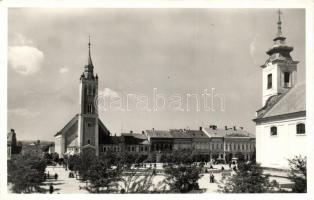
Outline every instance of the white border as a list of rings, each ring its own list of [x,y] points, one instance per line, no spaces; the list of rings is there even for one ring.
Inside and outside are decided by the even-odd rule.
[[[0,199],[88,199],[92,198],[123,199],[148,199],[161,199],[163,195],[146,194],[142,195],[115,195],[117,194],[108,195],[104,194],[100,195],[93,195],[77,194],[65,195],[57,194],[49,195],[31,194],[27,195],[15,194],[6,194],[7,190],[6,179],[6,149],[7,115],[7,35],[7,8],[14,7],[69,7],[73,8],[92,7],[115,8],[306,8],[306,84],[307,96],[306,100],[307,104],[307,121],[308,153],[308,194],[256,194],[252,196],[251,194],[187,194],[183,195],[177,194],[168,194],[164,197],[168,199],[189,199],[193,198],[216,199],[274,199],[310,199],[313,194],[314,173],[313,163],[314,147],[313,143],[314,139],[313,133],[314,127],[314,84],[313,53],[313,1],[309,0],[266,0],[262,1],[238,0],[232,0],[192,1],[185,0],[153,1],[124,1],[78,0],[65,0],[61,1],[55,0],[29,0],[25,1],[21,0],[5,0],[0,3],[0,64],[1,68],[0,75],[1,82],[0,86],[1,92],[1,102],[0,107],[1,111],[1,119],[0,124],[2,134],[0,134],[0,161],[2,164],[0,168]]]

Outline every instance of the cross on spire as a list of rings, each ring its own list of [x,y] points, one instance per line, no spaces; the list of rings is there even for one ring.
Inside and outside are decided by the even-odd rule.
[[[89,66],[93,66],[91,56],[90,46],[91,46],[90,40],[90,36],[89,34],[88,45],[88,64]]]
[[[281,25],[282,24],[281,19],[281,15],[282,13],[280,9],[278,9],[278,23],[277,21],[278,28],[277,33],[277,37],[281,37],[282,36]]]

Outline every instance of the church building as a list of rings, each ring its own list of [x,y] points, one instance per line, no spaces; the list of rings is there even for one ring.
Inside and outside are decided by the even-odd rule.
[[[95,99],[98,94],[98,76],[94,74],[94,68],[91,57],[90,46],[90,41],[88,44],[88,61],[80,78],[79,89],[79,98],[80,108],[79,113],[74,116],[60,131],[55,134],[55,152],[59,154],[61,158],[66,154],[75,154],[80,152],[84,149],[89,149],[95,151],[95,155],[99,155],[99,150],[107,141],[111,141],[105,138],[110,138],[110,133],[109,131],[99,118],[97,108],[95,104]]]
[[[305,126],[306,122],[305,83],[301,82],[297,82],[298,61],[293,60],[290,54],[293,50],[293,47],[286,44],[286,38],[283,36],[281,28],[281,14],[279,10],[278,14],[277,33],[273,41],[273,46],[266,52],[269,57],[262,66],[262,101],[263,107],[256,112],[256,118],[253,120],[256,124],[256,160],[264,167],[282,169],[288,169],[288,160],[299,155],[306,156],[306,137]]]

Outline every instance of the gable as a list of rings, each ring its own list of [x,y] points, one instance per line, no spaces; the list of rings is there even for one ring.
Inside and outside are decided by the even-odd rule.
[[[267,118],[282,116],[297,113],[303,114],[306,110],[306,97],[305,83],[301,83],[296,85],[292,88],[280,98],[270,107],[263,112],[260,115],[258,110],[258,115],[256,119],[254,119],[254,121],[258,121]]]

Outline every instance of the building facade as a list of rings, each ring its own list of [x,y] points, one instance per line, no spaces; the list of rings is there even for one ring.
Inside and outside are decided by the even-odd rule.
[[[305,124],[306,118],[305,95],[305,83],[297,83],[297,75],[298,61],[293,60],[290,54],[293,50],[293,47],[286,44],[286,38],[282,35],[280,12],[277,24],[277,34],[273,40],[273,46],[266,52],[269,57],[262,66],[263,85],[262,89],[263,93],[262,102],[263,107],[256,112],[256,118],[253,120],[256,124],[256,152],[257,160],[263,167],[286,169],[288,168],[288,160],[298,155],[306,156],[306,141]]]

